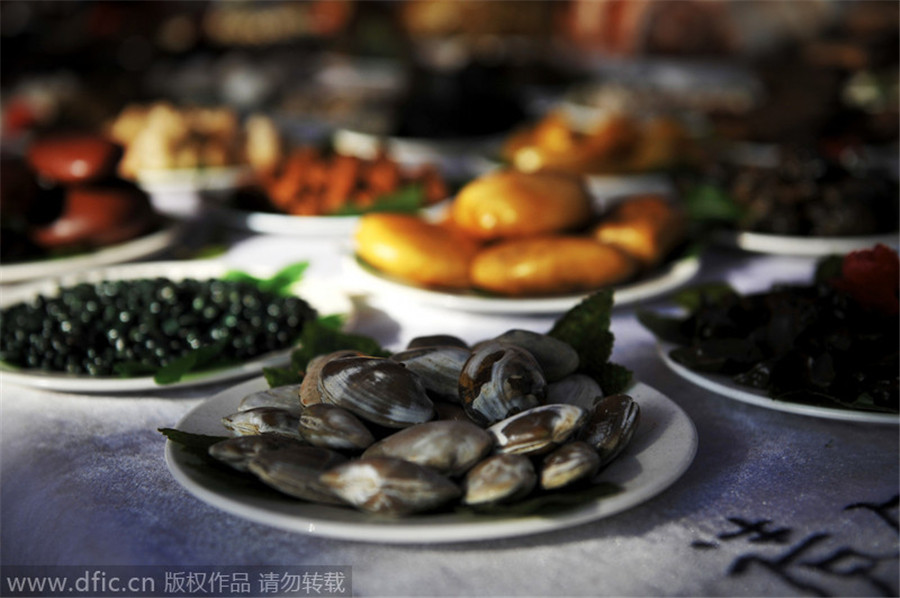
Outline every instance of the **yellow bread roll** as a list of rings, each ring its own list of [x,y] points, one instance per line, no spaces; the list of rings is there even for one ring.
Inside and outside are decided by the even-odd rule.
[[[560,232],[587,224],[592,215],[591,199],[580,177],[554,173],[525,173],[507,170],[502,170],[487,174],[472,181],[461,189],[451,207],[451,219],[466,233],[478,238],[488,240],[503,238],[520,237]]]
[[[682,210],[660,195],[641,195],[629,200],[616,207],[606,219],[595,227],[593,231],[594,238],[602,243],[612,245],[633,256],[645,267],[656,265],[675,247],[684,239],[686,232],[686,217]]]
[[[631,277],[637,269],[633,259],[614,247],[603,245],[588,237],[562,236],[554,235],[502,241],[481,250],[474,258],[471,268],[472,286],[504,295],[546,295],[594,289],[618,283]]]
[[[362,216],[355,235],[358,255],[367,262],[385,273],[422,285],[452,288],[468,288],[470,263],[479,247],[478,243],[447,226],[428,222],[417,216],[401,214],[376,213]]]

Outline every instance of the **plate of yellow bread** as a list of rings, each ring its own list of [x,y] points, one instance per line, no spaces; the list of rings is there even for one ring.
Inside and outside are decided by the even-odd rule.
[[[679,205],[670,198],[659,194],[641,194],[623,198],[607,211],[598,212],[582,177],[553,173],[525,173],[512,170],[496,170],[465,184],[443,213],[429,216],[379,213],[362,216],[354,235],[354,253],[346,263],[366,289],[376,292],[398,292],[431,305],[468,311],[506,313],[548,313],[566,310],[588,294],[602,288],[613,288],[617,306],[667,293],[690,280],[699,269],[699,259],[684,252],[688,222]]]

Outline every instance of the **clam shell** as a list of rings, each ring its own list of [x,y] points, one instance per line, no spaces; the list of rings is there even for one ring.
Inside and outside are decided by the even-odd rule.
[[[465,365],[459,378],[459,392],[464,408],[471,419],[480,425],[490,425],[512,415],[538,406],[543,402],[546,391],[546,383],[539,365],[529,352],[515,346],[488,342],[472,353]]]
[[[531,460],[525,456],[512,454],[498,454],[481,461],[468,472],[463,481],[464,494],[463,503],[471,505],[481,505],[515,501],[529,494],[537,484],[537,477]]]
[[[322,401],[345,408],[367,421],[389,428],[402,428],[430,420],[434,415],[433,405],[418,377],[401,364],[389,359],[373,357],[343,357],[328,361],[322,368],[319,386]]]
[[[536,455],[548,452],[567,441],[584,423],[588,415],[586,411],[574,405],[552,404],[533,408],[508,418],[493,425],[487,429],[494,437],[497,452],[530,455]]]
[[[445,400],[459,402],[459,378],[465,364],[471,354],[469,349],[456,346],[446,345],[424,347],[407,350],[392,355],[391,359],[405,365],[409,370],[418,375],[426,390]]]
[[[273,407],[259,407],[237,412],[222,418],[222,424],[236,435],[257,435],[267,433],[276,433],[302,439],[298,429],[299,416],[295,411]]]
[[[640,408],[638,404],[631,396],[624,394],[618,394],[606,397],[597,401],[579,435],[579,439],[584,440],[594,448],[600,457],[602,467],[616,458],[629,443],[640,421]]]
[[[442,420],[424,423],[401,430],[379,441],[371,446],[363,453],[362,457],[395,457],[429,467],[443,474],[453,476],[462,474],[486,456],[493,448],[493,439],[490,434],[473,423],[462,421]]]
[[[353,460],[331,469],[320,476],[320,480],[343,500],[361,510],[377,514],[396,516],[431,510],[460,496],[461,489],[446,477],[426,467],[401,459],[386,457],[373,457]]]
[[[364,423],[351,412],[341,407],[324,403],[309,405],[299,417],[298,429],[302,437],[312,445],[339,450],[363,450],[375,442],[374,436]]]
[[[295,384],[276,387],[253,393],[243,398],[240,403],[238,409],[244,411],[260,407],[274,407],[288,410],[298,412],[302,410],[299,396],[300,384]]]
[[[592,377],[583,374],[575,373],[565,377],[548,385],[546,403],[562,403],[575,405],[589,411],[593,408],[595,401],[604,395],[600,386]]]
[[[472,421],[460,404],[437,400],[432,402],[435,412],[435,419],[440,420],[450,420],[471,422]]]
[[[434,346],[455,346],[468,349],[468,344],[462,339],[453,335],[439,334],[437,335],[419,336],[410,340],[406,348],[411,349]]]
[[[266,484],[290,496],[314,502],[330,504],[339,504],[343,502],[327,486],[322,484],[319,476],[324,472],[347,461],[346,457],[334,451],[321,447],[301,446],[262,453],[248,463],[248,469]]]
[[[563,445],[546,456],[542,462],[540,479],[541,487],[547,490],[560,488],[581,480],[593,477],[600,468],[600,458],[596,450],[586,442],[580,441],[574,441]]]
[[[291,437],[280,434],[265,433],[258,435],[237,436],[215,443],[208,448],[209,455],[218,460],[240,471],[248,471],[249,461],[265,452],[300,446],[304,446],[302,441]]]
[[[529,351],[541,367],[545,377],[549,381],[558,380],[576,371],[580,362],[578,353],[572,346],[563,341],[547,335],[523,329],[511,329],[491,340],[495,342],[514,345]]]
[[[360,352],[353,350],[341,350],[313,357],[308,363],[299,390],[300,402],[303,406],[307,406],[320,403],[321,399],[319,388],[319,380],[322,368],[328,361],[342,357],[357,356],[361,356]]]

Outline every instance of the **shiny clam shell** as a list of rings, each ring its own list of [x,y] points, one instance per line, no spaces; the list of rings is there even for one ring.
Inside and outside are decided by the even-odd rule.
[[[493,446],[493,438],[488,432],[471,422],[447,420],[439,420],[416,425],[402,430],[382,439],[368,448],[363,454],[363,458],[372,457],[396,457],[432,468],[443,474],[453,476],[464,473],[488,454]]]
[[[459,379],[463,368],[472,352],[466,348],[449,345],[441,345],[410,349],[393,354],[390,358],[404,365],[419,377],[427,391],[442,399],[459,402]]]
[[[584,374],[576,373],[567,376],[548,385],[546,403],[562,403],[575,405],[589,411],[593,408],[595,401],[603,395],[601,387],[593,378]]]
[[[250,461],[264,452],[299,446],[303,446],[303,442],[298,439],[280,434],[264,433],[266,434],[239,436],[226,439],[211,445],[207,450],[210,456],[240,471],[248,471],[248,466]]]
[[[536,455],[548,452],[567,441],[586,421],[587,412],[579,407],[565,404],[551,404],[533,408],[510,417],[491,426],[487,430],[494,436],[496,452],[529,455]]]
[[[459,381],[460,396],[467,414],[479,425],[490,425],[512,415],[538,406],[543,402],[546,391],[546,383],[539,365],[528,351],[514,346],[497,343],[486,343],[473,352],[463,368]]]
[[[399,516],[433,509],[460,496],[461,489],[450,480],[431,469],[405,460],[387,457],[357,458],[321,474],[320,480],[346,502],[361,510],[377,514]]]
[[[594,476],[599,469],[601,464],[599,455],[595,449],[587,443],[582,441],[574,441],[565,444],[555,450],[544,458],[541,466],[540,481],[541,487],[547,490],[560,488],[581,480],[588,479]]]
[[[409,340],[406,348],[411,349],[434,346],[455,346],[463,348],[468,348],[468,344],[462,339],[454,335],[440,334],[435,335],[419,336]]]
[[[529,494],[537,484],[537,477],[531,460],[525,456],[513,454],[498,454],[481,461],[468,472],[463,481],[464,496],[463,503],[471,505],[481,505],[515,501]]]
[[[585,441],[595,449],[600,457],[602,467],[616,458],[629,443],[640,421],[640,408],[637,402],[630,396],[626,394],[618,394],[606,397],[597,401],[579,435],[579,439]]]
[[[358,351],[352,350],[341,350],[313,357],[308,363],[301,383],[299,389],[299,398],[300,402],[303,406],[307,406],[320,403],[321,399],[319,387],[319,382],[322,368],[328,361],[342,357],[357,356],[362,355]]]
[[[253,393],[243,398],[240,403],[238,409],[244,411],[260,407],[274,407],[299,412],[302,408],[299,395],[300,385],[296,384],[276,387]]]
[[[266,484],[290,496],[314,502],[330,504],[338,504],[343,502],[335,496],[329,487],[321,483],[320,474],[347,461],[346,457],[337,452],[321,447],[303,446],[292,448],[263,452],[248,463],[248,469]]]
[[[319,385],[322,401],[347,409],[366,421],[390,428],[401,428],[431,420],[434,415],[433,405],[418,377],[401,364],[389,359],[373,357],[344,357],[328,361],[322,368]]]
[[[374,436],[361,420],[351,412],[341,407],[324,403],[307,406],[299,417],[298,429],[303,438],[312,445],[339,450],[363,450],[375,442]]]
[[[236,435],[255,435],[267,433],[276,433],[302,439],[298,429],[299,417],[298,413],[290,410],[274,407],[259,407],[237,412],[222,418],[222,424]]]
[[[576,350],[568,343],[545,334],[523,329],[511,329],[492,339],[493,342],[506,343],[520,347],[530,352],[541,367],[545,377],[549,381],[558,380],[576,371],[579,365],[579,356]]]

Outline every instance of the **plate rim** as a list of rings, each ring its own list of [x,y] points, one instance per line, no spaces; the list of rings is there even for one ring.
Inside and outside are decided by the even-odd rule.
[[[88,253],[60,258],[8,264],[0,266],[0,284],[25,283],[34,281],[41,278],[59,276],[76,270],[84,270],[115,265],[154,255],[172,246],[175,241],[186,227],[181,221],[164,222],[160,229],[130,240],[97,249]]]
[[[857,236],[835,237],[804,237],[743,231],[720,230],[713,233],[714,240],[719,244],[752,252],[775,255],[821,257],[833,254],[844,254],[851,251],[870,248],[879,243],[891,246],[900,245],[900,232]]]
[[[419,302],[424,305],[468,313],[518,315],[535,314],[554,314],[566,311],[590,295],[592,291],[545,298],[526,298],[482,297],[460,293],[453,293],[419,287],[390,279],[387,275],[371,272],[359,264],[357,255],[351,250],[342,257],[344,266],[355,278],[363,280],[367,291],[378,293],[400,293]],[[664,273],[656,277],[622,285],[613,286],[613,307],[621,307],[635,304],[641,301],[657,298],[686,284],[698,274],[701,268],[702,256],[698,254],[689,254],[675,260],[666,266]],[[641,287],[656,286],[647,296]]]
[[[674,361],[669,354],[672,349],[677,348],[679,344],[657,340],[657,351],[664,363],[677,375],[697,386],[729,399],[771,410],[839,421],[888,425],[900,425],[900,415],[884,413],[849,410],[801,404],[784,401],[778,401],[759,391],[749,388],[741,387],[731,382],[725,377],[712,374],[700,374]]]
[[[273,367],[287,363],[293,347],[259,356],[251,361],[190,374],[186,379],[169,384],[157,384],[151,376],[123,378],[80,376],[36,370],[14,369],[8,366],[0,366],[0,380],[22,386],[47,390],[76,392],[107,393],[178,389],[249,377],[259,373],[263,367]],[[213,258],[202,260],[146,262],[126,265],[112,265],[43,279],[26,284],[4,289],[0,293],[0,308],[13,305],[31,297],[84,281],[123,280],[161,275],[167,272],[176,272],[170,277],[212,277],[230,270],[241,270],[253,274],[274,273],[278,268],[254,266],[246,268],[231,265]],[[307,286],[329,294],[329,300],[344,297],[344,306],[337,308],[346,318],[344,329],[352,328],[356,315],[356,305],[343,287],[330,280],[305,274],[297,284],[298,292]]]
[[[643,397],[645,405],[650,404],[669,420],[660,437],[647,441],[646,437],[660,425],[650,426],[633,440],[629,450],[637,446],[636,441],[643,440],[646,444],[635,453],[625,453],[638,461],[639,473],[628,481],[639,480],[646,470],[639,456],[651,447],[666,463],[657,463],[667,474],[663,477],[636,487],[622,493],[611,497],[596,499],[557,516],[494,517],[486,520],[460,522],[457,515],[438,515],[393,519],[378,519],[356,511],[301,502],[289,513],[266,513],[260,505],[247,504],[247,498],[224,495],[194,479],[189,465],[181,463],[183,455],[172,440],[167,440],[165,451],[166,464],[171,474],[185,490],[206,504],[245,519],[280,529],[311,536],[355,541],[397,544],[436,544],[518,537],[559,530],[612,516],[635,507],[660,494],[673,485],[693,463],[699,444],[696,426],[684,410],[672,400],[651,386],[636,381],[628,390]],[[254,378],[220,392],[190,410],[176,425],[177,429],[189,428],[192,418],[201,417],[203,411],[210,411],[212,417],[229,405],[235,409],[243,393],[266,388],[263,378]],[[318,511],[346,513],[342,521],[317,520],[315,516]],[[423,534],[423,525],[431,529],[431,535]],[[644,414],[647,407],[642,407],[642,421],[646,421]],[[311,509],[313,513],[305,516],[302,511]],[[612,463],[609,471],[615,471],[617,463]],[[616,497],[621,497],[617,504],[612,504]],[[672,451],[676,446],[681,452]]]

